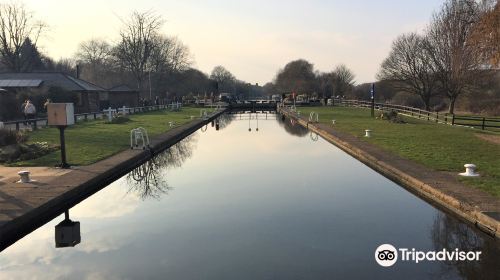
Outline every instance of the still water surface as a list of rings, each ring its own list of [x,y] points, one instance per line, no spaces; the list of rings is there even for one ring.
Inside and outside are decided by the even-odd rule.
[[[325,141],[312,135],[306,130],[274,116],[261,114],[258,121],[244,114],[223,116],[219,131],[210,126],[195,133],[158,157],[110,185],[70,210],[70,218],[81,223],[81,243],[73,248],[54,248],[54,226],[64,219],[61,215],[0,253],[0,279],[7,279],[427,279],[494,279],[500,275],[500,249],[498,244],[483,234],[428,204]],[[482,250],[481,262],[444,263],[440,262],[405,263],[399,262],[389,268],[379,267],[374,258],[374,250],[382,243],[425,251],[443,249]]]

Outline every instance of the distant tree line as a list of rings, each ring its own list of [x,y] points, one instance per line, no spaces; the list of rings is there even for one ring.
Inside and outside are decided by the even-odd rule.
[[[431,110],[433,101],[447,99],[448,113],[454,113],[457,100],[461,98],[470,108],[463,108],[469,111],[487,111],[493,114],[500,114],[500,86],[499,82],[500,50],[500,6],[498,1],[484,0],[480,2],[473,0],[446,0],[440,10],[434,14],[430,23],[422,35],[414,32],[401,35],[394,40],[389,56],[382,63],[378,78],[395,91],[416,96],[419,98],[425,109]],[[491,105],[497,109],[488,110]],[[441,109],[442,104],[434,109]]]
[[[268,83],[263,87],[264,93],[268,95],[279,94],[287,94],[294,93],[298,95],[305,95],[311,98],[328,98],[334,96],[344,96],[352,92],[354,88],[355,76],[351,70],[342,64],[338,65],[331,72],[320,72],[315,70],[313,64],[303,59],[299,59],[287,63],[284,68],[279,70],[273,82]]]
[[[262,95],[262,87],[237,80],[228,70],[221,66],[216,66],[210,76],[192,67],[193,59],[188,47],[176,37],[168,36],[160,32],[165,20],[160,16],[151,11],[141,12],[135,11],[123,20],[118,39],[115,43],[102,39],[95,38],[80,43],[74,57],[56,61],[39,51],[37,44],[40,37],[49,30],[43,22],[36,20],[32,12],[20,3],[13,2],[0,4],[0,72],[27,72],[56,71],[76,75],[78,64],[80,78],[106,88],[124,84],[141,92],[142,98],[149,99],[159,95],[162,99],[177,100],[184,98],[211,97],[221,92],[231,93],[242,98],[256,97]]]

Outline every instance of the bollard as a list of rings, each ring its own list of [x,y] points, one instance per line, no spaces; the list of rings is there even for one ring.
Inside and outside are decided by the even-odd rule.
[[[335,125],[336,124],[336,120],[332,120],[332,125]]]
[[[465,164],[464,166],[466,169],[467,170],[463,173],[459,173],[459,175],[469,177],[475,177],[479,176],[479,174],[475,172],[476,168],[476,165],[472,164]]]
[[[19,179],[18,183],[29,183],[33,181],[34,180],[31,180],[29,176],[30,176],[30,172],[25,170],[21,171],[20,171],[17,173],[20,177],[20,181]]]
[[[371,133],[372,131],[368,129],[367,130],[366,128],[364,137],[371,137]]]
[[[193,120],[194,118],[194,116],[190,116],[190,119]]]

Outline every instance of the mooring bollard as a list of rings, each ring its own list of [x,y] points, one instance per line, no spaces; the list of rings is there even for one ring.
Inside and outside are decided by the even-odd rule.
[[[170,127],[171,127],[175,126],[175,122],[174,121],[170,121],[168,122],[169,126]]]
[[[366,129],[365,131],[365,135],[363,136],[367,137],[371,137],[371,134],[372,130]]]
[[[472,164],[465,164],[464,166],[466,169],[467,170],[463,173],[459,173],[459,175],[464,176],[471,177],[475,177],[479,176],[479,174],[475,172],[476,168],[476,165]]]
[[[332,125],[335,125],[336,124],[336,120],[332,120]]]
[[[190,118],[192,121],[194,118],[194,116],[191,115]]]
[[[30,176],[30,172],[25,170],[21,171],[20,171],[17,173],[20,177],[20,181],[19,179],[18,183],[28,183],[32,182],[32,181],[29,176]]]

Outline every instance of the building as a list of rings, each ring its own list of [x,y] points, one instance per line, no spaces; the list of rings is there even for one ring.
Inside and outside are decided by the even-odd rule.
[[[34,72],[30,73],[0,73],[0,88],[4,90],[0,92],[0,119],[18,119],[22,117],[21,106],[25,98],[29,98],[35,105],[39,112],[43,112],[43,105],[48,97],[54,102],[71,102],[75,104],[75,112],[79,113],[100,111],[110,106],[114,108],[123,106],[132,107],[138,106],[139,102],[139,92],[124,85],[117,86],[108,90],[87,81],[79,79],[67,74],[58,72]]]
[[[121,85],[108,89],[108,95],[107,102],[106,106],[115,108],[124,106],[131,107],[136,107],[140,106],[139,103],[139,97],[140,99],[139,91],[132,89],[126,85]]]
[[[58,89],[60,95],[64,94],[68,95],[66,102],[74,101],[75,105],[75,110],[77,113],[86,112],[92,112],[100,110],[100,102],[106,98],[107,90],[84,80],[78,79],[66,74],[58,72],[35,72],[31,73],[0,73],[0,87],[6,91],[1,95],[9,95],[21,102],[20,98],[25,98],[36,99],[39,97],[48,98],[50,94],[55,92],[54,88]],[[66,96],[60,96],[62,100]]]

